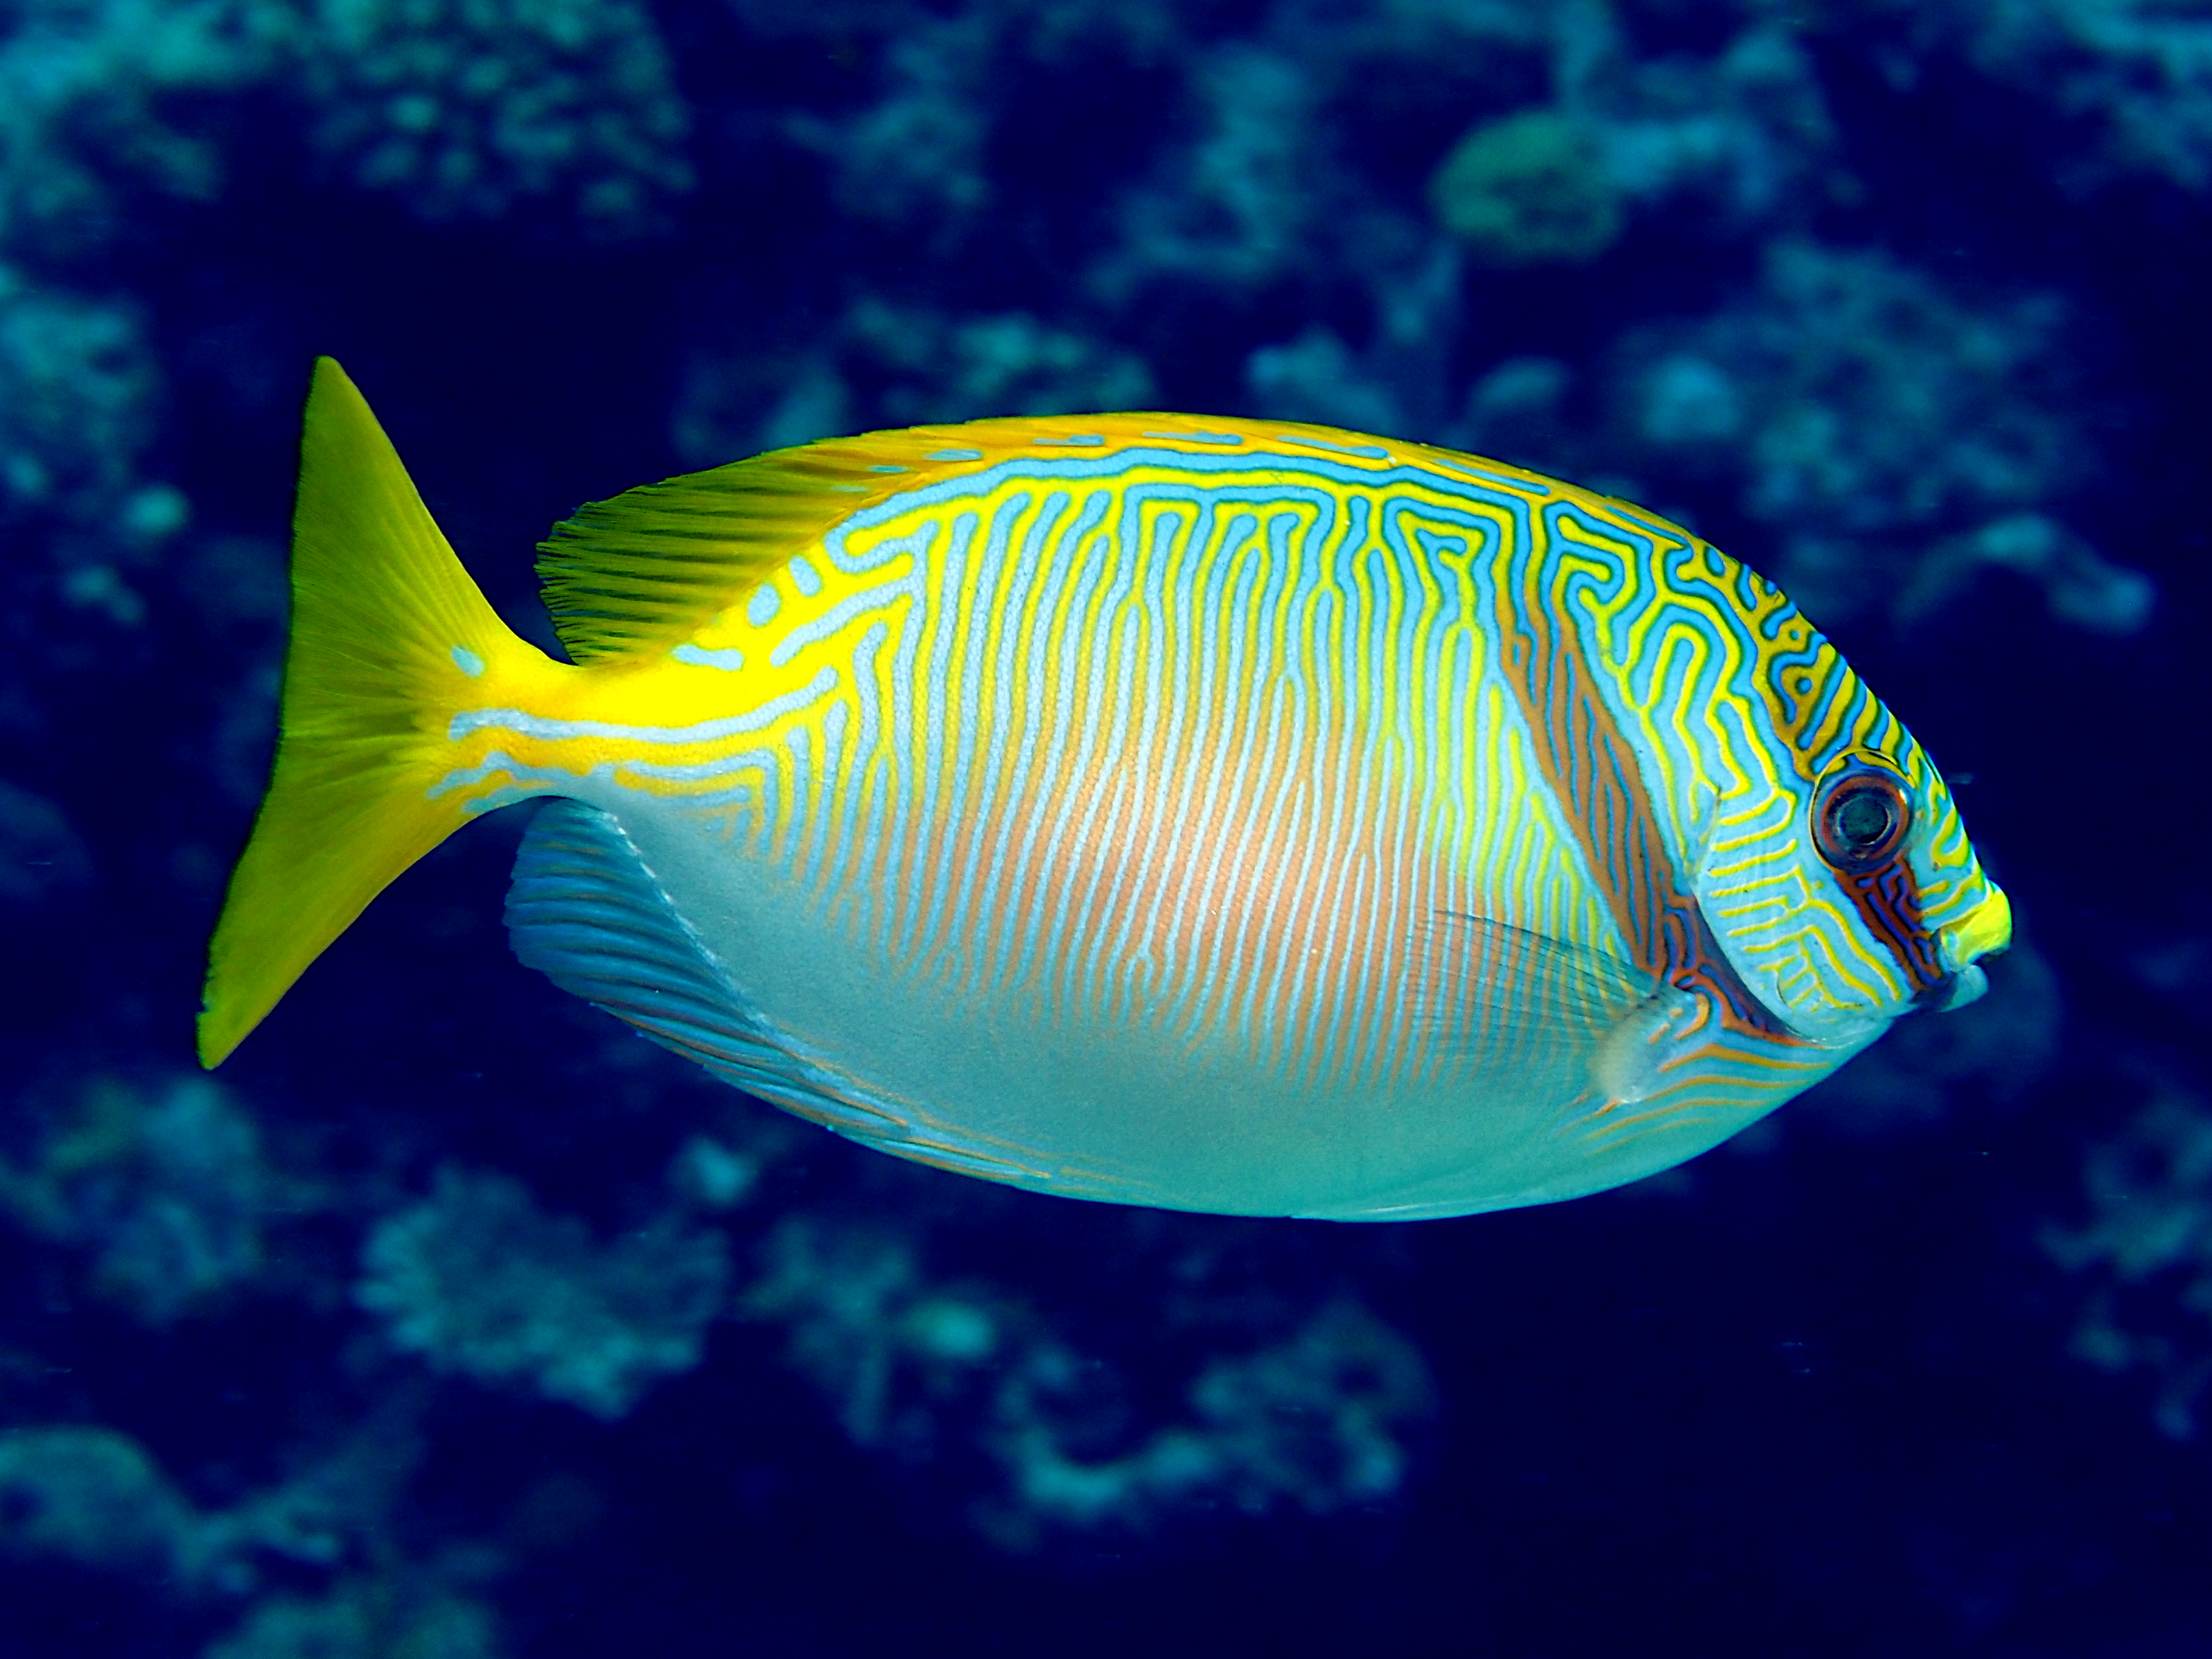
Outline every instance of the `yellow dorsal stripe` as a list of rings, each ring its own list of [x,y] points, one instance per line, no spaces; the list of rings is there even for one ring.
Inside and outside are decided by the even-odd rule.
[[[544,595],[562,641],[577,661],[657,656],[688,639],[717,614],[745,598],[787,560],[847,520],[896,494],[1026,456],[1108,455],[1137,446],[1196,453],[1249,453],[1290,438],[1347,461],[1378,465],[1449,453],[1409,442],[1380,446],[1371,438],[1317,425],[1152,412],[1042,417],[1005,417],[825,440],[639,487],[580,508],[539,544]],[[1486,460],[1480,465],[1492,474],[1534,481],[1534,476]]]

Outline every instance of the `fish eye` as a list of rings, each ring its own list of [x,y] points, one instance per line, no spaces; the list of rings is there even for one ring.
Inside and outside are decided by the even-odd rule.
[[[1853,769],[1830,782],[1816,798],[1813,817],[1814,842],[1823,860],[1839,871],[1858,874],[1885,863],[1903,842],[1911,822],[1910,805],[1898,781],[1873,769]]]

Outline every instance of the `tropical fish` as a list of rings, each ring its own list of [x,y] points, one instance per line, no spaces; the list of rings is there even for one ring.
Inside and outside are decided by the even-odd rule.
[[[647,485],[580,509],[540,546],[545,599],[573,664],[552,660],[507,628],[463,570],[354,384],[325,358],[307,400],[293,550],[293,617],[274,776],[212,942],[199,1050],[218,1064],[384,886],[466,821],[534,800],[506,910],[519,957],[739,1088],[885,1152],[1051,1194],[1192,1210],[1375,1219],[1448,1215],[1565,1199],[1645,1176],[1710,1148],[1827,1074],[1904,1015],[1971,1000],[2012,925],[1934,764],[1821,635],[1771,585],[1684,530],[1629,504],[1492,460],[1310,425],[1150,414],[990,420],[825,441]]]

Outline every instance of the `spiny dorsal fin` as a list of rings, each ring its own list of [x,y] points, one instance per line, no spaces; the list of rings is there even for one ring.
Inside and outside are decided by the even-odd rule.
[[[1121,416],[1011,419],[872,433],[810,443],[643,486],[581,507],[541,543],[538,570],[557,633],[579,662],[649,653],[678,645],[719,612],[742,599],[791,556],[844,520],[894,494],[1084,434],[1167,417]]]
[[[1326,451],[1378,461],[1443,453],[1308,424],[1153,412],[1005,417],[821,441],[646,485],[580,508],[540,544],[539,573],[556,631],[578,662],[657,653],[682,643],[717,614],[740,601],[789,558],[844,520],[899,492],[994,465],[1014,456],[1075,453],[1097,456],[1135,445],[1201,453],[1303,439]]]

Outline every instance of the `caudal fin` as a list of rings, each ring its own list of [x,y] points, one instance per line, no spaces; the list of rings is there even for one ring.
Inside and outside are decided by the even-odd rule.
[[[489,684],[541,677],[556,665],[507,628],[454,556],[361,393],[333,360],[319,359],[306,408],[291,561],[291,620],[274,774],[212,939],[198,1046],[203,1065],[217,1066],[381,890],[465,821],[458,802],[429,793],[450,766],[447,727],[459,708],[486,702]]]

